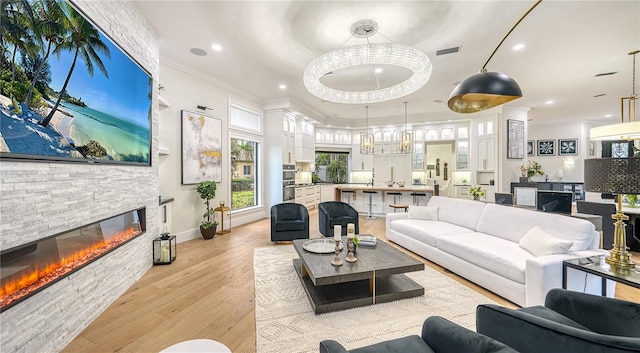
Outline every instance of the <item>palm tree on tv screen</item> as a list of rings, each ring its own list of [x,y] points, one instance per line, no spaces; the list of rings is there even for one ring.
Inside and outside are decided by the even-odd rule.
[[[62,87],[59,92],[55,105],[46,118],[39,123],[43,126],[47,126],[51,120],[57,109],[62,98],[62,92],[65,92],[73,72],[79,55],[83,59],[87,70],[90,76],[94,76],[93,75],[95,65],[108,78],[108,73],[104,64],[98,54],[98,52],[102,53],[105,57],[110,58],[110,51],[100,37],[98,30],[80,14],[67,3],[64,4],[68,14],[69,26],[67,35],[61,43],[55,48],[54,53],[58,53],[63,50],[73,51],[74,54],[72,63],[68,74]]]
[[[39,65],[33,74],[33,78],[24,102],[29,107],[31,102],[33,91],[42,74],[52,49],[64,39],[68,20],[58,0],[42,0],[34,3],[33,10],[34,16],[32,22],[32,26],[35,37],[41,43],[38,47],[39,51],[43,52],[43,57]],[[34,53],[31,57],[36,57],[38,53]]]
[[[33,42],[29,32],[29,24],[32,12],[26,10],[30,9],[29,4],[22,0],[3,0],[0,15],[0,23],[3,23],[0,27],[0,43],[3,49],[2,55],[5,56],[9,47],[7,43],[13,44],[12,52],[6,54],[10,54],[11,72],[11,81],[15,81],[16,54],[18,50],[28,51],[33,50]]]

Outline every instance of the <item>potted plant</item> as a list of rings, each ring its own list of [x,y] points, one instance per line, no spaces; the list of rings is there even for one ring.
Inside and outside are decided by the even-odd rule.
[[[484,192],[483,191],[479,185],[475,185],[475,186],[470,187],[469,191],[469,195],[471,195],[473,200],[479,200],[480,197],[484,196]]]
[[[530,178],[536,175],[545,175],[545,174],[540,164],[532,160],[528,160],[528,163],[526,167],[524,164],[520,167],[522,177],[520,178],[520,182],[528,182]]]
[[[210,201],[215,198],[216,191],[217,185],[215,181],[201,181],[197,186],[197,191],[200,196],[205,202],[206,207],[206,211],[203,215],[203,220],[200,226],[200,230],[202,237],[206,239],[214,238],[218,223],[213,216],[214,209],[210,207]]]

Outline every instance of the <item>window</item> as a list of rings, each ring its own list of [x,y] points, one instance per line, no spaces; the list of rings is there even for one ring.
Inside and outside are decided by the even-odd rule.
[[[344,152],[316,152],[315,159],[315,172],[312,178],[317,181],[331,183],[347,183],[348,163],[348,153]]]
[[[259,146],[258,142],[231,137],[231,164],[232,174],[231,197],[231,209],[236,210],[258,205],[257,188],[258,183],[257,176],[250,172],[256,170],[258,160],[257,155]]]

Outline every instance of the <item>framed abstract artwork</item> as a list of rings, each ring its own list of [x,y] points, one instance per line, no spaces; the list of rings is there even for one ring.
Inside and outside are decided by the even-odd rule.
[[[524,159],[524,121],[511,119],[507,119],[507,159]]]
[[[530,156],[535,156],[535,141],[533,140],[528,140],[527,143],[527,155]]]
[[[182,184],[196,184],[205,180],[210,181],[221,182],[222,169],[221,120],[198,113],[182,110]]]
[[[570,139],[559,139],[558,142],[558,155],[562,156],[565,155],[577,155],[578,144],[578,140],[577,138],[574,138]]]
[[[538,156],[553,156],[556,154],[555,151],[555,140],[537,140],[537,152]]]

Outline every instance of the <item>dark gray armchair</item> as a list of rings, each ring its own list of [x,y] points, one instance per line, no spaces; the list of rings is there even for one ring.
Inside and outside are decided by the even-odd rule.
[[[318,205],[319,231],[326,237],[333,237],[334,235],[333,230],[335,225],[342,225],[342,235],[346,235],[347,227],[348,223],[355,223],[355,233],[359,235],[359,225],[358,212],[350,205],[346,203],[337,201],[326,201],[328,202],[323,202]]]
[[[295,203],[282,203],[271,206],[271,241],[288,241],[296,239],[309,239],[309,214],[307,208],[303,205]]]
[[[481,305],[477,307],[476,328],[478,332],[498,340],[523,353],[545,352],[582,353],[596,352],[601,353],[640,352],[640,304],[616,299],[560,289],[551,289],[545,299],[545,306],[536,306],[514,310],[495,305]]]
[[[421,336],[414,335],[387,341],[364,347],[358,348],[348,351],[338,342],[331,340],[320,341],[320,353],[414,353],[418,352],[433,353],[515,353],[518,352],[497,341],[467,329],[440,317],[433,316],[426,319],[423,324]]]
[[[603,248],[608,250],[612,249],[614,241],[614,220],[612,220],[611,216],[616,213],[616,204],[612,203],[607,203],[583,201],[576,201],[577,208],[577,212],[581,213],[598,215],[602,216]],[[634,236],[635,227],[634,224],[628,224],[625,228],[626,236],[626,244],[632,251],[640,251],[640,239]]]

